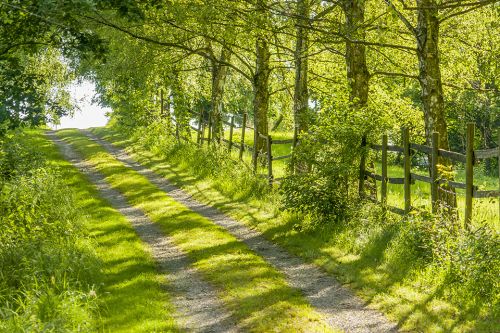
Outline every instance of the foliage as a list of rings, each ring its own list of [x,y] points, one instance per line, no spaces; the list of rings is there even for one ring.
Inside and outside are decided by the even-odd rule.
[[[20,132],[8,134],[0,146],[0,223],[2,227],[0,231],[0,317],[0,330],[12,332],[31,331],[85,331],[91,329],[93,312],[97,304],[93,284],[94,278],[98,271],[98,263],[80,225],[81,217],[76,209],[71,192],[63,183],[58,172],[53,170],[42,156],[29,148],[29,139]]]
[[[363,150],[360,145],[362,136],[367,134],[378,133],[377,120],[373,113],[364,108],[355,110],[349,102],[337,102],[331,107],[322,111],[318,118],[317,124],[312,127],[310,132],[302,136],[294,154],[294,161],[298,170],[297,175],[286,178],[281,189],[284,195],[284,207],[303,212],[310,212],[321,220],[326,221],[331,218],[338,221],[347,218],[349,208],[356,199],[357,195],[352,189],[357,182],[359,171],[359,159]]]

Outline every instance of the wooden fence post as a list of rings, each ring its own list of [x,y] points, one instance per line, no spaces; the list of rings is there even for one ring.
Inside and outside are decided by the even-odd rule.
[[[431,176],[432,180],[431,187],[431,194],[432,212],[435,213],[438,211],[438,192],[439,188],[438,169],[438,164],[439,148],[440,140],[439,133],[435,132],[432,135],[432,141],[431,164]]]
[[[242,126],[242,130],[240,148],[239,155],[239,159],[242,160],[243,156],[245,140],[245,133],[247,117],[247,113],[244,113],[243,115]]]
[[[163,89],[160,89],[160,116],[161,118],[164,117],[164,98]]]
[[[409,213],[411,209],[411,159],[410,155],[409,136],[409,129],[404,127],[403,132],[403,136],[404,170],[404,208],[405,214]]]
[[[230,128],[229,139],[229,151],[231,155],[231,151],[233,143],[233,136],[234,120],[234,116],[235,115],[231,116]]]
[[[384,211],[385,211],[387,203],[387,184],[388,180],[387,173],[387,153],[388,137],[385,133],[382,137],[382,166],[381,170],[382,174],[381,191],[381,202],[383,206]]]
[[[297,145],[298,141],[298,130],[297,126],[294,126],[294,132],[292,146],[291,166],[292,174],[294,174],[296,173],[295,166],[295,149]]]
[[[253,155],[252,159],[253,165],[253,169],[254,173],[257,173],[257,169],[258,163],[259,153],[256,149],[256,144],[255,144],[259,136],[259,133],[257,129],[255,127],[254,129],[254,136]]]
[[[207,146],[210,146],[210,144],[212,136],[212,115],[210,112],[209,116],[208,125],[208,133],[207,142]]]
[[[465,210],[464,227],[468,229],[470,225],[472,218],[472,210],[473,188],[473,177],[474,155],[474,123],[467,123],[466,149],[466,164],[465,169],[466,177]]]
[[[268,169],[268,175],[269,185],[272,186],[273,182],[272,158],[272,140],[271,135],[268,134],[267,137],[267,149]]]
[[[175,123],[175,133],[177,141],[180,142],[179,127],[177,120]]]
[[[364,187],[366,164],[366,151],[367,139],[365,135],[363,135],[361,145],[361,150],[362,148],[359,170],[359,179],[358,190],[359,196],[360,198],[364,198]]]
[[[203,137],[202,132],[203,128],[202,124],[203,120],[203,113],[201,109],[200,112],[198,120],[198,125],[197,140],[197,144],[202,145],[202,141],[200,142],[202,135]]]

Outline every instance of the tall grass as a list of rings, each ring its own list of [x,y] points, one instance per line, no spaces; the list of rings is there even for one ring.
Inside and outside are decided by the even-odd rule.
[[[64,185],[57,170],[53,170],[31,144],[29,137],[21,132],[17,132],[3,139],[0,146],[0,251],[0,331],[8,332],[69,331],[92,331],[94,311],[97,305],[93,282],[99,266],[92,247],[81,225],[81,217],[74,207],[74,202],[71,190]]]

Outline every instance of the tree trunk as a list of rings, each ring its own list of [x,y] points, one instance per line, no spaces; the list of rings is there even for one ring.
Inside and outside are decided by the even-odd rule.
[[[310,7],[309,0],[298,0],[297,5],[297,13],[296,44],[294,57],[295,65],[295,76],[293,108],[294,112],[294,121],[297,135],[299,136],[308,130],[309,118],[309,108],[308,101],[309,99],[307,75],[308,77],[308,60],[307,56],[308,48],[308,31],[306,27],[309,21]]]
[[[293,104],[294,124],[295,128],[294,135],[295,144],[303,133],[307,133],[310,121],[309,106],[308,75],[308,49],[309,43],[307,26],[309,22],[310,8],[310,0],[298,0],[296,12],[297,16],[296,43],[294,56],[295,68],[295,78]],[[306,172],[310,169],[305,162],[294,163],[296,173]]]
[[[265,140],[259,136],[259,134],[268,135],[268,116],[269,94],[269,79],[270,69],[269,65],[270,55],[268,42],[265,38],[259,37],[256,42],[256,69],[253,81],[253,88],[254,98],[253,102],[254,122],[254,142],[255,142],[253,158],[254,165],[256,165],[259,152],[267,152],[267,148]]]
[[[419,80],[421,87],[421,95],[423,107],[425,126],[426,140],[428,145],[431,145],[432,135],[433,132],[439,132],[440,141],[439,148],[448,150],[449,146],[448,135],[445,114],[444,100],[441,77],[439,57],[439,32],[440,24],[438,18],[438,12],[436,0],[417,0],[418,12],[418,18],[416,31],[417,47],[417,52],[419,64]],[[442,206],[452,208],[456,208],[456,197],[453,190],[448,187],[442,187],[438,194],[438,203]],[[439,158],[438,163],[445,167],[452,167],[451,161],[443,158]],[[440,179],[446,176],[441,172]]]
[[[346,19],[345,27],[346,31],[346,59],[347,77],[349,88],[349,99],[352,104],[351,107],[354,109],[359,109],[365,107],[368,101],[369,85],[369,74],[366,62],[366,54],[365,45],[353,41],[365,41],[365,29],[363,29],[365,9],[365,0],[344,0],[343,5],[343,9],[345,13]],[[364,180],[365,156],[362,154],[360,164],[359,189],[358,189],[360,197],[364,197]],[[366,134],[363,134],[362,143],[366,142]]]
[[[228,62],[230,57],[230,52],[228,48],[222,47],[221,54],[218,62],[214,62],[212,68],[212,88],[211,95],[212,117],[213,122],[212,131],[212,138],[219,142],[222,135],[222,118],[223,98],[225,82],[227,74],[228,68],[224,63]]]
[[[365,0],[346,0],[344,3],[344,9],[346,17],[346,54],[347,76],[350,92],[349,98],[355,107],[362,107],[366,106],[368,98],[369,82],[369,74],[366,63],[366,56],[365,45],[352,42],[357,40],[361,41],[365,41],[365,30],[361,27],[364,23]]]

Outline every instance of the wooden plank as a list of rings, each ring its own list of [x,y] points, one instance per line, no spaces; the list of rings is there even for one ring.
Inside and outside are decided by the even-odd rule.
[[[467,123],[466,149],[466,165],[465,171],[466,175],[465,202],[464,228],[468,229],[472,221],[472,203],[474,189],[473,188],[473,174],[474,152],[474,123]]]
[[[411,172],[411,176],[412,180],[416,180],[424,182],[431,184],[433,183],[433,179],[430,177],[416,174],[412,173]]]
[[[273,157],[273,161],[285,159],[293,157],[292,156],[292,154],[288,154],[288,155],[279,156],[275,157]]]
[[[460,153],[439,149],[439,156],[450,159],[451,160],[463,163],[466,163],[466,155]],[[471,153],[473,157],[473,150]]]
[[[495,190],[479,191],[475,190],[473,193],[473,197],[476,198],[490,198],[494,197],[495,198],[500,197],[500,190]]]
[[[431,154],[432,152],[432,148],[428,146],[424,145],[422,145],[414,143],[410,143],[410,148],[417,151],[428,154]]]
[[[399,215],[403,215],[402,216],[406,214],[404,210],[400,208],[392,206],[386,206],[387,208],[387,210],[391,211],[391,212]]]
[[[382,176],[371,172],[365,171],[365,175],[368,177],[369,177],[378,181],[382,181],[383,180]]]
[[[403,148],[399,146],[395,145],[388,145],[387,148],[388,151],[395,152],[401,152],[401,153],[403,152]]]
[[[482,159],[493,158],[497,158],[499,153],[499,151],[498,147],[496,148],[487,149],[481,150],[475,150],[474,152],[474,156],[476,160]]]
[[[439,184],[446,184],[453,188],[457,189],[466,189],[466,183],[453,181],[447,180],[445,180],[441,179],[440,181],[439,179]],[[476,188],[478,187],[476,186],[472,186]]]
[[[399,146],[395,145],[387,145],[387,151],[394,152],[403,152],[403,148]],[[369,147],[370,148],[378,151],[382,151],[382,145],[374,144],[370,144]]]
[[[405,182],[405,178],[388,177],[387,180],[388,183],[393,184],[404,184]],[[410,181],[410,183],[414,183],[412,182]]]
[[[285,139],[281,140],[273,140],[273,144],[292,144],[294,140],[292,139]]]
[[[387,177],[386,180],[388,183],[393,184],[404,184],[404,178],[391,177]],[[378,181],[382,181],[384,179],[382,175],[380,175],[366,171],[365,170],[365,174],[368,178],[369,177]]]

